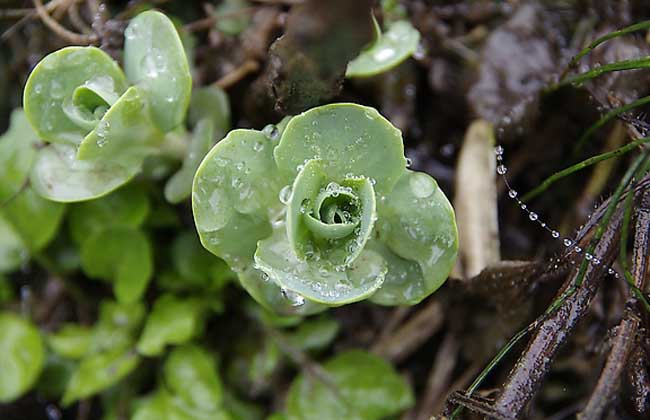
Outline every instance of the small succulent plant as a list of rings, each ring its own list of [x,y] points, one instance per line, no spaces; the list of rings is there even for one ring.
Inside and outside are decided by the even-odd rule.
[[[207,154],[195,175],[192,199],[196,226],[203,245],[210,251],[225,260],[239,275],[240,281],[253,297],[269,308],[281,312],[310,313],[328,306],[336,306],[366,299],[385,305],[413,305],[436,290],[446,279],[455,261],[457,250],[457,233],[453,209],[433,178],[426,174],[408,170],[400,131],[374,109],[354,104],[340,103],[318,107],[260,131],[239,129],[232,131]]]
[[[190,98],[191,80],[187,59],[178,34],[170,20],[159,12],[147,11],[132,19],[125,32],[124,72],[114,60],[100,49],[93,47],[67,47],[50,54],[40,61],[29,77],[24,92],[24,105],[27,118],[39,137],[50,144],[40,151],[31,174],[31,183],[38,193],[51,200],[66,202],[92,199],[106,194],[129,181],[140,169],[145,158],[159,147],[164,139],[164,134],[173,130],[183,122]]]

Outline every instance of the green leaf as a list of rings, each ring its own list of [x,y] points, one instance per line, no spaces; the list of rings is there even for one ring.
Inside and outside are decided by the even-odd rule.
[[[68,218],[70,234],[77,244],[82,244],[86,239],[103,230],[114,228],[138,228],[144,223],[150,212],[150,202],[147,196],[147,192],[137,184],[131,183],[99,199],[79,203],[71,206]]]
[[[349,62],[346,73],[346,77],[350,78],[359,77],[370,77],[388,71],[401,63],[408,58],[416,51],[420,38],[420,34],[412,25],[408,20],[401,20],[391,24],[386,32],[381,34],[377,41],[369,48],[365,50],[355,59]]]
[[[296,330],[287,334],[287,339],[296,347],[306,351],[321,350],[328,347],[334,340],[340,329],[337,321],[324,315],[314,319],[308,319],[298,325]]]
[[[32,388],[40,374],[44,363],[44,345],[38,330],[32,323],[10,312],[1,312],[0,317],[0,354],[3,354],[0,358],[0,403],[8,403],[16,399]]]
[[[347,267],[338,266],[327,260],[300,260],[293,251],[288,240],[284,226],[280,225],[274,232],[272,236],[260,241],[255,256],[256,265],[269,276],[271,280],[283,288],[296,294],[293,298],[294,305],[299,306],[304,304],[306,298],[315,302],[330,305],[340,305],[359,301],[371,295],[382,285],[387,269],[384,259],[377,253],[365,250]]]
[[[51,349],[57,354],[62,357],[70,359],[79,359],[87,353],[90,347],[92,338],[92,331],[87,327],[76,324],[66,324],[56,332],[48,335],[48,343]]]
[[[279,176],[272,157],[273,142],[260,132],[252,130],[233,130],[208,153],[197,170],[193,186],[192,205],[196,227],[203,245],[212,253],[222,258],[235,270],[240,270],[251,264],[257,241],[271,234],[271,225],[268,219],[268,212],[279,206],[278,193],[285,183],[283,178]]]
[[[0,272],[10,272],[19,267],[27,261],[29,256],[28,250],[24,243],[15,229],[4,216],[0,212]]]
[[[39,143],[39,140],[29,124],[22,109],[15,109],[11,114],[9,130],[4,133],[0,138],[0,203],[3,203],[20,191],[26,182],[37,153],[36,147]]]
[[[231,124],[231,111],[228,97],[222,89],[215,86],[210,86],[206,87],[198,88],[193,91],[188,112],[188,123],[193,127],[197,125],[200,121],[206,118],[212,122],[217,138],[221,139],[230,128]]]
[[[142,162],[146,156],[154,152],[163,139],[163,133],[155,127],[150,118],[150,113],[146,95],[137,87],[133,86],[128,89],[109,109],[80,144],[77,153],[77,158],[82,161],[95,160],[120,163],[124,161],[133,162]]]
[[[249,26],[250,22],[250,15],[245,9],[251,6],[250,3],[244,0],[224,0],[215,10],[216,23],[215,25],[218,30],[226,34],[234,36],[239,34]],[[219,15],[225,15],[223,18]]]
[[[231,420],[231,417],[224,411],[204,411],[188,406],[181,400],[163,389],[159,389],[156,393],[140,401],[136,408],[132,418],[134,420],[159,420],[163,419],[168,420]]]
[[[92,128],[87,121],[98,121],[97,117],[110,106],[110,101],[120,96],[127,88],[127,83],[124,75],[116,62],[100,49],[93,47],[67,47],[48,55],[34,68],[25,86],[23,101],[27,117],[38,136],[49,142],[78,145]]]
[[[214,133],[213,122],[208,119],[203,119],[198,122],[194,129],[187,153],[183,161],[182,168],[171,177],[167,182],[164,190],[165,198],[171,203],[178,203],[190,197],[192,189],[192,183],[196,172],[203,158],[208,152],[213,145]]]
[[[182,344],[188,341],[202,329],[202,315],[204,307],[198,299],[180,299],[170,294],[165,294],[157,299],[151,312],[148,317],[141,337],[137,345],[138,352],[146,356],[157,356],[162,354],[165,346],[171,344]]]
[[[135,341],[135,337],[145,316],[145,308],[143,304],[138,302],[127,304],[109,301],[103,301],[100,306],[98,323],[93,328],[89,351],[89,354],[94,354],[111,351],[125,351],[133,347]]]
[[[98,232],[83,242],[81,249],[81,261],[84,272],[90,277],[112,281],[114,286],[114,292],[118,301],[128,303],[140,300],[153,274],[153,260],[151,244],[146,235],[140,230],[125,228],[116,228]]]
[[[234,274],[223,260],[216,258],[202,247],[195,232],[184,231],[180,233],[173,242],[171,249],[171,257],[174,268],[183,280],[182,284],[177,285],[177,289],[187,289],[207,292],[220,290],[229,280],[234,279]]]
[[[7,221],[12,224],[15,230],[29,250],[33,252],[37,252],[44,248],[55,236],[60,226],[64,213],[65,207],[60,203],[53,202],[45,199],[40,196],[30,187],[23,190],[17,195],[0,210],[4,215]]]
[[[406,170],[394,190],[378,208],[379,216],[377,227],[380,240],[385,246],[376,249],[389,263],[389,271],[383,286],[371,299],[377,303],[389,305],[406,304],[416,304],[439,288],[447,278],[456,261],[458,245],[458,237],[453,208],[433,178],[424,173]],[[416,262],[419,266],[419,271],[409,262]]]
[[[293,179],[309,159],[320,159],[323,163],[323,169],[329,180],[340,183],[346,178],[353,176],[362,176],[375,181],[374,188],[378,194],[385,194],[393,188],[406,166],[406,161],[400,132],[373,108],[347,103],[339,103],[314,108],[295,117],[290,120],[274,153],[275,159],[279,168]]]
[[[62,398],[62,403],[65,407],[80,399],[83,399],[102,391],[114,385],[120,381],[136,368],[140,360],[139,356],[133,352],[112,351],[89,356],[83,359],[73,374]]]
[[[200,347],[193,345],[186,345],[173,349],[164,365],[164,376],[169,389],[187,404],[200,410],[209,411],[214,411],[219,408],[222,400],[222,386],[219,379],[215,361],[210,353]]]
[[[147,95],[151,109],[153,120],[160,130],[166,132],[181,124],[184,118],[189,102],[192,82],[189,67],[181,41],[173,24],[164,14],[154,11],[146,11],[133,18],[125,31],[124,66],[127,77],[130,82],[143,88]]]
[[[60,144],[48,146],[40,150],[33,168],[30,179],[32,188],[43,197],[53,201],[64,202],[72,202],[88,200],[103,196],[118,188],[127,182],[141,170],[141,160],[126,159],[120,162],[105,161],[101,160],[82,161],[77,159],[75,147]]]
[[[325,363],[323,367],[336,388],[332,389],[327,385],[316,378],[301,374],[291,385],[287,399],[287,417],[291,420],[312,419],[317,412],[319,420],[339,419],[362,420],[378,420],[398,414],[414,403],[413,393],[408,385],[398,374],[391,365],[376,355],[359,350],[353,350],[339,354]]]

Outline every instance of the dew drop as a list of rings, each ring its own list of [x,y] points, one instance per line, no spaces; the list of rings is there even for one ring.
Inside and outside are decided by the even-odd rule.
[[[503,175],[505,175],[507,172],[507,167],[504,165],[498,165],[496,169],[498,174]]]
[[[532,212],[530,213],[529,214],[529,218],[531,221],[535,221],[539,218],[538,217],[537,213],[533,212]]]
[[[391,48],[386,48],[386,47],[378,50],[373,54],[373,58],[377,61],[386,61],[392,58],[395,54],[395,50]]]
[[[514,199],[515,198],[516,198],[518,194],[517,191],[513,190],[509,190],[508,193],[509,197]]]
[[[495,153],[497,156],[501,156],[504,152],[504,148],[500,145],[497,145],[495,149]]]
[[[552,237],[557,239],[558,238],[560,237],[560,233],[558,231],[554,230],[551,233]]]
[[[527,209],[527,205],[525,204],[521,204],[520,207],[522,210],[526,210]]]
[[[263,143],[258,141],[254,143],[253,148],[254,151],[259,152],[263,150],[264,146],[264,144]]]
[[[593,255],[589,253],[587,253],[585,254],[585,258],[587,261],[591,261],[593,259]]]
[[[608,268],[607,272],[611,275],[615,273],[615,270],[611,268]]]
[[[285,205],[289,203],[291,198],[291,193],[292,193],[290,185],[286,185],[280,190],[279,195],[279,200]]]
[[[569,239],[567,238],[563,240],[564,245],[565,247],[569,247],[572,246],[573,242],[571,239]]]
[[[279,137],[280,133],[278,129],[275,125],[271,124],[269,124],[262,129],[262,133],[268,138],[273,141],[277,140]]]
[[[409,167],[411,167],[412,163],[412,159],[407,157],[406,160],[406,165],[407,169]]]
[[[577,245],[574,249],[574,250],[576,253],[580,253],[582,252],[582,248],[578,246]]]
[[[420,198],[426,198],[432,195],[436,188],[436,182],[427,175],[423,173],[415,172],[409,179],[409,184],[412,192],[415,197]]]

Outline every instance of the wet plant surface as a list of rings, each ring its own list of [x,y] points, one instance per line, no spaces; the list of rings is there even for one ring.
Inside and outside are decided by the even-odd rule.
[[[5,1],[0,10],[0,191],[0,352],[9,356],[0,362],[0,419],[319,419],[356,418],[639,419],[650,417],[650,283],[647,272],[650,237],[650,191],[647,98],[650,93],[650,6],[644,1],[342,1],[290,0],[187,2]],[[411,174],[403,183],[425,189],[435,182],[437,200],[452,202],[458,228],[458,259],[448,279],[421,290],[352,284],[349,297],[301,288],[300,281],[319,277],[310,264],[288,263],[273,253],[314,252],[305,232],[336,236],[349,225],[369,257],[391,255],[408,274],[421,259],[418,247],[387,249],[400,241],[381,228],[383,220],[399,220],[399,205],[384,213],[368,204],[386,176],[392,189],[401,173]],[[368,173],[345,167],[339,181],[322,161],[299,147],[343,147],[340,138],[294,144],[302,124],[317,112],[376,112],[383,116],[379,129],[364,119],[363,130],[401,129],[405,158],[389,154]],[[222,235],[229,246],[219,245],[211,189],[198,196],[212,207],[192,211],[192,178],[214,181],[221,171],[200,163],[205,155],[232,158],[232,175],[244,144],[260,149],[281,144],[252,168],[256,202],[229,188],[242,230]],[[112,89],[70,81],[78,101],[69,106],[51,89],[45,102],[28,77],[52,88],[46,55],[71,45],[92,46],[92,72],[110,76]],[[30,175],[31,161],[55,149],[61,161],[119,151],[125,162],[101,161],[101,166],[65,166],[58,180]],[[267,220],[268,209],[294,205],[294,238],[285,240],[287,228]],[[114,111],[142,101],[155,109],[133,125]],[[329,263],[346,256],[348,242],[313,242]],[[134,21],[160,36],[162,53],[151,57],[150,35],[134,36]],[[166,50],[177,38],[165,17],[140,12],[153,7],[172,19],[189,64],[183,69],[181,48]],[[92,173],[61,196],[59,186],[84,169]],[[144,134],[132,153],[122,142],[134,127]],[[284,287],[259,286],[262,273]],[[420,213],[407,215],[400,226],[426,219]],[[268,224],[283,237],[258,234]],[[43,108],[62,109],[54,121]],[[414,204],[430,195],[397,199]],[[387,241],[371,236],[372,222]],[[391,265],[375,260],[384,277]],[[302,269],[297,283],[284,274]],[[571,61],[584,48],[604,35],[604,39]],[[73,126],[57,126],[65,117],[78,122]],[[183,77],[192,76],[191,100]],[[249,216],[256,205],[264,210],[259,218]],[[289,173],[273,178],[276,165]],[[110,119],[113,136],[101,130]],[[454,248],[443,269],[453,266]],[[318,189],[334,182],[322,198]],[[349,159],[363,155],[351,147]],[[294,120],[282,119],[309,110]]]

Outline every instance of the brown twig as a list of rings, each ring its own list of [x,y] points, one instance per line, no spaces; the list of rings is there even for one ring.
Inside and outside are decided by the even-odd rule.
[[[394,362],[398,362],[405,359],[423,343],[439,330],[442,325],[444,318],[442,304],[438,301],[433,300],[417,312],[400,328],[395,333],[390,335],[387,339],[379,342],[373,347],[372,351],[385,358]]]
[[[587,267],[582,284],[572,294],[568,295],[558,308],[539,324],[526,348],[511,371],[502,389],[493,406],[496,413],[504,413],[513,418],[520,418],[530,401],[538,390],[560,348],[568,338],[579,322],[586,314],[593,298],[603,277],[605,267],[611,265],[615,258],[617,241],[622,220],[622,209],[618,208],[613,216],[602,238],[596,246],[595,254],[601,258],[602,264],[598,265],[591,264]],[[562,295],[576,283],[576,278],[579,274],[579,270],[574,268],[572,276],[568,278],[558,296]]]
[[[444,400],[448,390],[448,386],[455,367],[459,344],[454,335],[448,333],[442,342],[437,353],[429,374],[426,387],[420,398],[419,405],[416,416],[416,420],[426,420],[430,418],[430,413],[434,412],[440,401]]]
[[[246,60],[244,63],[231,72],[225,75],[215,82],[214,81],[214,85],[219,87],[223,89],[227,89],[237,83],[250,74],[256,72],[260,67],[259,63],[254,60]]]
[[[623,318],[617,329],[617,333],[605,365],[597,384],[585,407],[577,416],[578,420],[596,420],[602,418],[605,411],[618,389],[623,372],[632,350],[640,323],[639,317],[634,312],[637,300],[634,294],[630,293]],[[635,229],[632,269],[636,287],[642,290],[647,273],[647,266],[650,247],[650,191],[645,191],[638,211]]]
[[[47,11],[44,7],[41,0],[33,0],[36,11],[43,23],[51,30],[63,39],[73,44],[82,45],[95,44],[98,40],[97,34],[80,34],[69,30],[65,28],[49,15]]]

